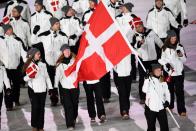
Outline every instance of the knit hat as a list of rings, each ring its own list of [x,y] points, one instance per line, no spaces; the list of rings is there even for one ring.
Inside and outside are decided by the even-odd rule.
[[[154,64],[151,64],[152,70],[152,71],[159,68],[162,68],[162,65],[158,63]]]
[[[98,1],[96,0],[88,0],[91,1],[97,4]]]
[[[173,37],[177,36],[176,32],[173,30],[168,30],[167,33],[167,37]]]
[[[59,22],[59,20],[55,17],[51,17],[49,21],[50,21],[51,26],[52,26],[57,22]]]
[[[43,6],[43,0],[35,0],[35,4],[38,4]]]
[[[27,53],[27,58],[34,56],[37,52],[40,52],[39,49],[35,48],[31,48]]]
[[[18,5],[13,8],[16,9],[20,14],[22,12],[23,8],[22,6]]]
[[[2,26],[5,34],[10,28],[11,28],[13,27],[9,24],[3,24],[3,26]]]
[[[70,49],[69,45],[67,44],[63,44],[60,49],[61,52],[62,50],[62,52],[66,49]]]
[[[135,6],[131,3],[130,2],[126,3],[123,5],[121,5],[125,7],[131,12],[132,12],[132,8]]]
[[[68,13],[69,9],[73,8],[72,7],[67,5],[68,6],[64,6],[61,10],[65,13],[65,15]]]
[[[142,25],[143,23],[140,17],[137,17],[133,18],[133,23],[131,23],[135,26],[134,27],[138,25]]]

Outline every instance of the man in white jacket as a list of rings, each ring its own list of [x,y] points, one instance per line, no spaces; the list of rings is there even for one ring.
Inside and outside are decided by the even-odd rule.
[[[10,0],[7,4],[5,8],[4,14],[4,18],[5,16],[12,17],[12,11],[14,7],[19,5],[23,7],[23,9],[21,13],[22,18],[29,22],[30,23],[31,12],[28,4],[27,1],[23,0]]]
[[[165,4],[164,6],[163,0],[155,0],[155,6],[148,12],[147,19],[147,28],[151,29],[162,39],[163,43],[166,37],[167,37],[167,33],[166,33],[169,29],[170,31],[170,24],[174,27],[180,30],[182,27],[182,25],[181,25],[176,21],[174,16],[169,8],[165,7]]]
[[[35,11],[31,16],[31,32],[32,36],[31,39],[35,38],[35,40],[38,35],[39,34],[41,33],[49,30],[51,26],[50,23],[49,19],[53,16],[52,15],[49,11],[45,10],[43,4],[42,0],[36,0],[34,5],[35,7]]]
[[[186,0],[164,0],[164,2],[166,6],[167,7],[171,10],[176,19],[177,22],[181,24],[183,24],[183,25],[185,28],[188,24],[187,9],[186,4]],[[175,30],[175,32],[176,32],[179,39],[180,39],[180,32],[179,30]],[[176,28],[172,27],[170,28],[173,30]],[[183,19],[183,23],[182,21]]]
[[[30,46],[31,48],[31,36],[29,23],[21,17],[21,13],[23,9],[23,7],[21,6],[15,6],[12,11],[12,16],[13,16],[10,20],[10,24],[12,25],[14,33],[19,37],[20,37],[25,45],[25,47],[27,50]]]
[[[165,108],[168,108],[170,100],[170,95],[167,84],[166,82],[163,82],[161,74],[162,74],[162,68],[160,64],[152,64],[152,74],[149,78],[145,80],[143,87],[143,92],[146,93],[145,110],[145,114],[144,112],[147,121],[147,125],[148,125],[147,131],[156,131],[156,119],[157,119],[160,125],[160,130],[163,131],[169,131],[168,122],[167,116]]]
[[[26,60],[26,53],[24,50],[24,45],[21,39],[13,34],[13,29],[11,25],[7,24],[3,26],[5,34],[5,35],[1,37],[1,38],[3,42],[1,45],[0,50],[0,55],[3,63],[4,63],[7,73],[8,77],[12,83],[13,93],[13,100],[15,103],[15,105],[19,106],[20,104],[19,100],[20,94],[20,75],[19,65],[21,61],[21,56],[22,56],[24,63]],[[13,105],[14,104],[10,104],[10,110],[12,109]]]
[[[79,45],[79,42],[78,42],[80,35],[81,37],[82,31],[83,33],[82,26],[80,20],[80,19],[75,16],[76,13],[74,9],[70,6],[64,6],[62,9],[63,13],[64,11],[65,16],[60,20],[61,30],[67,35],[69,40],[68,42],[72,52],[76,54],[77,54],[78,49]]]

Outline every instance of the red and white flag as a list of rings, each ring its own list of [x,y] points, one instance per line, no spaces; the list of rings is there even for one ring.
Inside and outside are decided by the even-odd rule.
[[[59,4],[59,0],[52,0],[51,4],[53,11],[57,11],[59,7],[58,8]]]
[[[26,73],[29,77],[30,78],[35,78],[35,77],[37,73],[37,65],[33,63],[31,63],[31,65],[26,69]]]
[[[93,80],[97,80],[101,78],[103,76],[109,71],[125,57],[131,53],[132,52],[130,44],[129,44],[127,39],[123,36],[119,26],[116,22],[111,16],[107,8],[102,1],[100,1],[91,17],[88,22],[86,26],[81,38],[79,50],[76,59],[75,63],[71,66],[64,72],[67,77],[72,74],[73,75],[74,73],[77,77],[75,84],[76,86],[78,81]]]

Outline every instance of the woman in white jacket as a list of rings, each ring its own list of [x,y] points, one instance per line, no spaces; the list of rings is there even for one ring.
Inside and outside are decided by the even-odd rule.
[[[186,60],[186,54],[183,45],[179,44],[177,38],[175,31],[171,30],[167,32],[168,34],[167,38],[163,47],[161,58],[160,60],[159,58],[159,63],[163,65],[166,73],[166,76],[169,75],[171,76],[171,82],[168,82],[168,84],[171,96],[171,100],[170,107],[168,108],[173,109],[174,107],[174,93],[176,94],[177,102],[177,108],[179,115],[184,116],[186,116],[185,100],[184,95],[184,68],[183,64]]]
[[[35,48],[32,48],[28,51],[27,56],[28,59],[24,65],[23,70],[24,71],[26,72],[26,76],[24,78],[25,81],[28,82],[28,92],[31,103],[31,125],[33,129],[33,131],[43,131],[44,124],[44,120],[45,104],[47,92],[47,88],[49,89],[49,93],[53,88],[47,71],[46,64],[42,63],[40,60],[41,55],[39,50]]]
[[[169,105],[170,100],[170,96],[167,84],[165,81],[164,83],[161,75],[162,73],[162,68],[160,64],[152,64],[152,74],[149,78],[144,81],[143,90],[144,93],[146,93],[145,110],[145,115],[147,122],[148,127],[147,131],[155,131],[156,129],[155,124],[156,126],[156,119],[158,119],[160,126],[160,131],[169,131],[168,124],[167,116],[165,108],[167,108]]]
[[[62,99],[62,104],[64,108],[65,112],[65,118],[67,127],[69,130],[73,130],[75,126],[77,115],[78,117],[78,111],[79,93],[79,89],[77,83],[76,85],[74,84],[76,80],[76,74],[73,74],[67,77],[65,76],[64,71],[70,67],[71,66],[72,66],[75,60],[75,58],[72,53],[71,54],[70,48],[67,44],[63,44],[61,48],[62,54],[59,58],[57,62],[57,65],[55,79],[55,88],[58,88],[60,83],[62,87],[60,91],[61,93],[60,92]]]

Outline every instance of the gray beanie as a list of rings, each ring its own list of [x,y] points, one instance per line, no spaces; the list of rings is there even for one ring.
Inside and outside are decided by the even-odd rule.
[[[130,3],[126,3],[123,5],[121,5],[125,7],[131,12],[132,12],[132,8],[135,6],[133,4],[129,2]]]
[[[152,71],[159,68],[162,68],[162,65],[158,63],[154,64],[151,64],[152,70]]]
[[[73,8],[72,7],[67,5],[68,6],[64,6],[61,10],[65,13],[65,15],[68,13],[69,9]]]
[[[168,30],[167,33],[167,37],[173,37],[177,36],[176,32],[173,30]]]
[[[35,48],[31,48],[27,53],[27,58],[34,56],[37,52],[40,52],[39,49]]]
[[[57,22],[59,22],[59,20],[55,17],[51,17],[49,21],[50,21],[51,26],[52,26]]]
[[[70,49],[69,45],[67,44],[63,44],[60,49],[61,52],[62,50],[62,52],[66,49]]]
[[[98,1],[96,0],[88,0],[93,2],[95,3],[98,3]]]
[[[35,4],[38,4],[43,6],[43,0],[35,0]]]
[[[18,5],[14,7],[19,13],[21,13],[23,9],[23,7],[19,5]]]
[[[4,24],[2,27],[4,31],[5,34],[10,28],[11,28],[13,27],[9,24]]]

